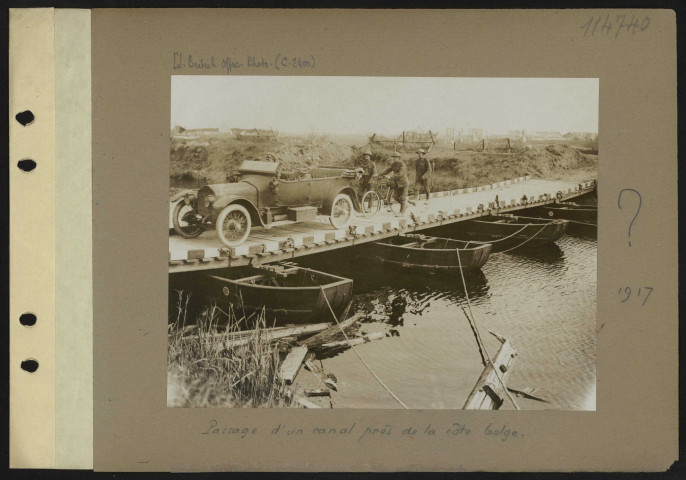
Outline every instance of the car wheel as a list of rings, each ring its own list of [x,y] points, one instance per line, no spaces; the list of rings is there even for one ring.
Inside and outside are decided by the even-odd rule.
[[[347,194],[341,193],[336,196],[332,202],[330,218],[330,222],[335,228],[340,229],[347,227],[350,223],[352,219],[354,210],[353,204],[350,198]]]
[[[172,221],[175,232],[185,238],[194,238],[200,235],[204,230],[202,223],[193,218],[194,222],[189,222],[191,215],[195,215],[195,208],[194,204],[187,204],[182,200],[176,204],[172,216]]]
[[[232,247],[238,246],[248,238],[251,228],[251,218],[247,209],[239,204],[232,204],[225,207],[219,214],[216,221],[216,229],[220,240],[225,246]]]

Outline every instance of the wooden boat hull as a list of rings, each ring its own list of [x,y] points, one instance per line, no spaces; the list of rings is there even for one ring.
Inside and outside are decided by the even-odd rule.
[[[382,263],[407,268],[435,271],[442,271],[459,270],[461,265],[464,272],[480,268],[485,264],[491,254],[491,244],[466,246],[466,243],[458,240],[418,235],[399,236],[364,245],[360,256],[364,258],[370,258]],[[458,260],[457,252],[458,248],[460,255]]]
[[[556,241],[565,234],[569,221],[558,219],[551,220],[500,215],[488,215],[478,219],[461,222],[446,227],[451,238],[479,243],[491,243],[493,252],[499,252],[520,247],[529,248],[548,244]]]
[[[249,315],[264,309],[268,326],[291,324],[325,322],[333,322],[334,319],[326,300],[339,321],[343,321],[346,317],[352,301],[353,291],[353,280],[309,269],[297,267],[289,267],[292,278],[282,277],[274,275],[262,268],[241,267],[230,271],[231,277],[204,274],[200,276],[199,282],[202,293],[216,302],[218,306],[226,308],[232,306],[237,316]]]
[[[580,205],[572,203],[561,203],[542,206],[526,211],[526,215],[543,218],[556,219],[564,219],[580,223],[591,226],[592,225],[597,226],[597,207],[586,205]]]

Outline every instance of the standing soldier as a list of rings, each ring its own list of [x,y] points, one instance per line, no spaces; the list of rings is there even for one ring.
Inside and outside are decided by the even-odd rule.
[[[404,215],[407,207],[407,195],[409,183],[407,175],[407,169],[404,162],[400,159],[401,155],[397,152],[395,152],[390,156],[394,159],[390,167],[379,175],[388,177],[389,173],[393,172],[391,179],[391,187],[393,190],[393,197],[400,205],[400,215]]]
[[[371,180],[377,173],[375,164],[372,160],[372,155],[371,150],[368,149],[363,152],[363,159],[362,164],[363,172],[362,176],[360,180],[360,195],[362,195],[371,189]]]
[[[418,192],[422,186],[426,194],[426,199],[425,204],[429,203],[431,188],[431,182],[433,173],[433,169],[430,160],[424,155],[426,154],[425,150],[421,148],[416,152],[418,156],[416,162],[416,172],[415,187],[414,185],[415,192]]]

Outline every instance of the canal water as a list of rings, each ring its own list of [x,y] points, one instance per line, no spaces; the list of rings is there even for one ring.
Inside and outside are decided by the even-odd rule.
[[[473,331],[464,312],[470,306],[479,331],[492,358],[501,344],[489,331],[507,338],[518,353],[507,383],[510,387],[528,392],[550,403],[515,396],[520,409],[550,409],[595,410],[597,242],[593,235],[565,235],[553,245],[492,255],[482,269],[465,275],[467,294],[459,274],[421,273],[386,267],[359,259],[348,248],[333,255],[304,257],[295,263],[354,279],[355,294],[351,312],[361,311],[366,314],[361,324],[363,332],[385,331],[385,338],[356,346],[357,350],[367,364],[398,398],[411,409],[460,409],[484,368]],[[337,377],[339,387],[332,399],[334,408],[401,408],[381,386],[349,348],[323,360],[324,369]],[[512,404],[506,399],[502,409],[512,409]]]

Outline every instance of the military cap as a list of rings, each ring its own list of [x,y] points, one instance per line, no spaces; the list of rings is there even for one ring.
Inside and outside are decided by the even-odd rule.
[[[423,154],[427,152],[423,149],[421,148],[415,153],[423,153]]]
[[[401,154],[398,152],[393,152],[391,155],[391,157],[401,157]]]

